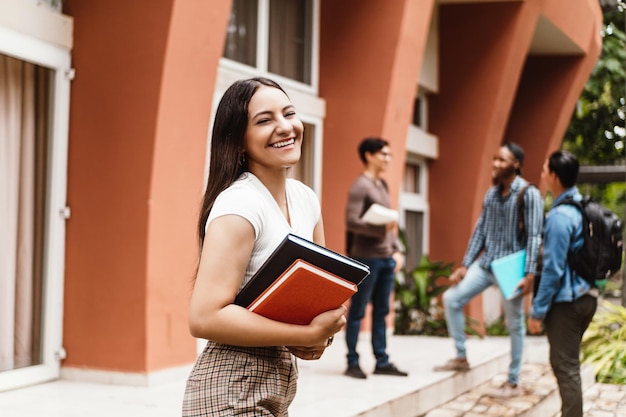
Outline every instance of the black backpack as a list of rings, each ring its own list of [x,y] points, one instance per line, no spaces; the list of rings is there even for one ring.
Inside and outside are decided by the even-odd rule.
[[[572,205],[578,208],[583,218],[583,230],[584,244],[574,253],[568,253],[568,264],[574,271],[592,285],[596,286],[596,281],[607,279],[621,268],[623,248],[623,224],[619,217],[608,209],[586,195],[581,202],[574,201],[571,196],[558,204],[565,204]]]

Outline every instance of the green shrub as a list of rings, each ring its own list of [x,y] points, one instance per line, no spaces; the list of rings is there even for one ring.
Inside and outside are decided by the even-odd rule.
[[[430,261],[427,256],[423,256],[419,265],[410,271],[405,271],[395,284],[395,298],[396,302],[395,311],[395,334],[402,334],[447,335],[447,329],[442,307],[437,299],[448,287],[446,278],[451,274],[453,263],[434,262]]]
[[[583,337],[581,347],[582,361],[592,365],[596,376],[596,381],[603,383],[626,384],[626,308],[601,299],[598,310]]]

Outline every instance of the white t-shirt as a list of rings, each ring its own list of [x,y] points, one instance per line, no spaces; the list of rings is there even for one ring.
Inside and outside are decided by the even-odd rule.
[[[241,216],[250,222],[254,229],[255,235],[255,241],[250,260],[242,284],[242,288],[260,267],[289,232],[312,241],[313,231],[321,216],[321,210],[319,200],[313,190],[301,182],[294,179],[288,179],[286,185],[287,201],[291,223],[288,223],[281,210],[269,191],[265,186],[254,174],[246,172],[229,187],[218,195],[212,208],[207,221],[207,226],[214,219],[221,216],[233,214]]]

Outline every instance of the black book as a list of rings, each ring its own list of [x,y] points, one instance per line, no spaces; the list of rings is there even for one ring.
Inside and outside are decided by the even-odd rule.
[[[265,262],[236,296],[235,303],[246,308],[292,265],[297,259],[301,259],[346,280],[358,285],[369,275],[369,266],[303,238],[289,233]]]

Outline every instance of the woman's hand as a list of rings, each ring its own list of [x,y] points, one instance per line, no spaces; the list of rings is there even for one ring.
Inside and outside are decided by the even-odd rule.
[[[326,349],[332,345],[335,336],[330,336],[326,342],[323,346],[301,347],[287,347],[292,354],[301,359],[306,360],[316,360],[320,358]]]
[[[321,348],[309,347],[286,347],[289,349],[290,353],[302,360],[315,360],[320,359],[325,350],[325,347]]]
[[[309,325],[313,332],[313,344],[309,346],[289,346],[287,347],[293,355],[304,360],[315,360],[320,358],[326,349],[333,343],[334,335],[342,329],[346,322],[345,316],[346,308],[341,305],[339,308],[322,313],[314,318]]]

